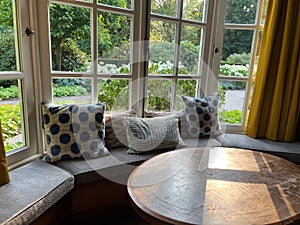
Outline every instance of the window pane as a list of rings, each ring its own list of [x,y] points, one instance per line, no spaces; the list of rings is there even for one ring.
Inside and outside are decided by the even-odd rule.
[[[19,148],[25,146],[24,129],[22,103],[21,98],[22,100],[21,84],[21,80],[0,80],[0,118],[2,127],[4,143],[6,152],[8,152]]]
[[[169,22],[165,22],[153,20],[150,25],[150,56],[149,71],[148,69],[149,74],[169,74],[169,75],[173,74],[174,65],[175,49],[175,40],[176,24]]]
[[[258,0],[249,0],[245,1],[235,0],[228,0],[228,4],[226,12],[226,16],[225,23],[247,24],[253,24],[255,23],[257,7]]]
[[[204,22],[205,20],[205,12],[206,0],[184,0],[183,11],[183,18],[186,19],[194,20]]]
[[[250,61],[253,34],[253,30],[225,30],[224,35],[223,47],[222,52],[222,59],[220,69],[220,75],[225,76],[235,76],[246,77],[248,74],[249,65]]]
[[[13,10],[14,2],[15,1],[11,0],[0,1],[0,12],[4,12],[6,13],[1,13],[0,22],[0,71],[14,71],[19,70],[18,59],[19,58],[17,48],[17,37],[15,32],[14,23],[14,15]]]
[[[197,74],[199,65],[199,59],[201,38],[202,34],[203,28],[194,26],[183,25],[182,27],[182,31],[180,49],[180,61],[178,73],[181,74]]]
[[[99,12],[98,17],[98,55],[99,53],[98,71],[99,73],[124,74],[130,74],[130,36],[131,18],[129,17],[115,14]]]
[[[90,19],[90,10],[85,8],[81,8],[69,6],[58,4],[50,3],[50,24],[51,40],[52,62],[52,69],[58,71],[67,71],[84,72],[88,70],[91,63],[91,42]]]
[[[177,15],[178,4],[178,0],[152,0],[151,3],[151,9],[152,13],[159,14],[163,15],[168,16],[176,17]]]
[[[153,80],[148,80],[148,91],[147,108],[148,110],[157,111],[170,111],[170,107],[172,86],[172,82],[171,80],[167,80],[151,79]]]
[[[87,104],[92,102],[91,93],[91,79],[68,78],[55,78],[52,80],[53,94],[53,100],[55,104]]]
[[[176,92],[176,101],[175,110],[179,111],[180,110],[184,109],[184,105],[181,96],[184,96],[195,97],[196,93],[197,81],[195,80],[178,80]]]
[[[263,5],[263,9],[261,21],[261,24],[265,24],[266,14],[267,14],[268,0],[264,0]]]
[[[254,66],[254,72],[253,76],[255,77],[256,76],[257,68],[259,57],[261,50],[261,44],[263,35],[263,31],[260,31],[259,34],[258,45],[255,59]]]
[[[129,80],[121,79],[99,79],[98,82],[98,101],[101,102],[105,102],[106,104],[106,111],[114,111],[112,112],[121,111],[126,111],[130,109],[129,101],[130,97],[129,98],[130,92],[130,82]]]
[[[242,122],[244,105],[246,90],[246,82],[238,81],[225,81],[223,80],[219,82],[219,85],[221,96],[220,102],[221,106],[219,110],[219,116],[220,122],[224,123],[235,124],[241,124]]]
[[[104,4],[117,7],[124,8],[128,8],[128,9],[132,8],[132,0],[98,0],[98,3],[103,4]]]

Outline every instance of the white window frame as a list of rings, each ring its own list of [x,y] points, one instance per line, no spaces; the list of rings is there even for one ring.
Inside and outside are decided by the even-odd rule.
[[[0,72],[0,79],[18,79],[22,80],[21,85],[22,99],[20,99],[21,105],[23,109],[22,120],[23,127],[22,134],[24,143],[24,147],[7,152],[7,163],[10,169],[14,168],[40,156],[42,152],[42,143],[36,140],[41,140],[42,136],[40,130],[40,122],[38,106],[39,86],[39,77],[36,76],[38,71],[37,56],[35,53],[36,41],[34,34],[28,37],[25,32],[26,28],[33,30],[35,26],[34,21],[35,21],[34,16],[35,6],[33,0],[16,0],[15,4],[14,21],[15,35],[17,38],[18,44],[16,48],[16,52],[19,52],[19,58],[17,58],[18,70],[13,72]]]
[[[213,73],[217,75],[217,80],[238,81],[242,81],[246,83],[245,96],[244,102],[243,111],[242,123],[237,125],[233,124],[222,124],[222,130],[227,132],[240,133],[245,133],[246,128],[247,124],[248,108],[250,104],[251,98],[252,84],[255,80],[254,74],[254,70],[256,55],[259,49],[258,50],[259,33],[263,30],[264,26],[261,21],[262,17],[263,9],[263,5],[265,0],[258,0],[257,7],[257,11],[255,21],[255,23],[251,24],[233,24],[225,23],[226,10],[227,4],[227,0],[220,0],[219,3],[220,4],[217,23],[217,35],[215,35],[215,48],[220,49],[219,53],[214,55],[213,60],[212,69],[213,67]],[[249,65],[248,76],[246,77],[235,77],[221,76],[219,73],[220,69],[220,65],[222,53],[224,29],[245,30],[253,30],[253,38],[251,48],[251,56]]]

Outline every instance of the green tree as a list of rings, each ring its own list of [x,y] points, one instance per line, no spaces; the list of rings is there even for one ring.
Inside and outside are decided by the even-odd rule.
[[[222,56],[222,60],[226,60],[227,57],[234,53],[251,53],[251,48],[253,35],[253,31],[245,30],[225,30],[224,37]],[[257,6],[257,0],[243,0],[239,1],[235,0],[228,0],[228,5],[226,11],[226,16],[225,23],[251,24],[255,23],[256,14]]]
[[[52,53],[52,57],[55,62],[55,67],[52,69],[58,70],[62,70],[62,63],[68,63],[67,61],[63,61],[63,51],[62,53],[63,44],[67,39],[80,40],[86,40],[83,42],[81,42],[81,46],[78,46],[79,49],[86,52],[90,52],[90,10],[82,8],[74,7],[61,4],[50,3],[50,16]]]
[[[14,35],[13,21],[12,0],[4,0],[0,1],[0,71],[13,71],[17,69],[16,64],[15,38]]]
[[[12,0],[1,0],[0,3],[0,23],[2,26],[6,26],[11,27],[13,26],[12,6]]]

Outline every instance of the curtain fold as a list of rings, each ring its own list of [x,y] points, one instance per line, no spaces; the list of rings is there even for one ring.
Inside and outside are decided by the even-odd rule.
[[[0,185],[8,183],[10,181],[8,171],[6,162],[6,158],[4,146],[2,134],[1,120],[0,122]]]
[[[287,142],[295,139],[300,109],[300,59],[299,55],[300,49],[300,0],[269,0],[268,10],[266,20],[261,50],[256,77],[255,84],[247,127],[246,134],[254,138],[265,138],[276,141],[283,141]]]

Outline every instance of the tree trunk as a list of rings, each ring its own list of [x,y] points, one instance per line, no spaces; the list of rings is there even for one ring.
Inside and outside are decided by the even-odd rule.
[[[55,70],[60,71],[62,70],[62,47],[61,47],[63,42],[63,38],[59,39],[56,41],[55,50],[56,66]]]

